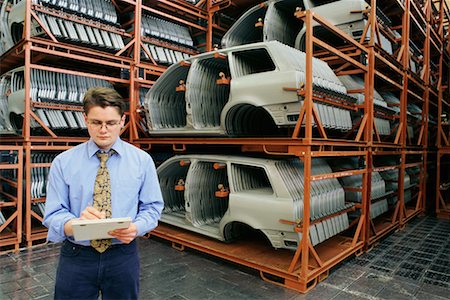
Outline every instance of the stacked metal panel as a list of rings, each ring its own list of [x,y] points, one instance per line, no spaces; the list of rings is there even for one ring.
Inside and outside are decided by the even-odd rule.
[[[222,184],[229,187],[226,169],[214,170],[212,162],[200,162],[191,167],[189,181],[189,190],[185,195],[187,204],[188,202],[190,207],[186,207],[187,214],[186,215],[187,219],[195,226],[199,226],[207,224],[219,223],[228,208],[228,199],[217,199],[215,195],[219,184]]]
[[[40,12],[36,13],[46,30],[53,34],[56,39],[70,43],[81,44],[84,46],[98,48],[107,51],[116,51],[124,47],[124,44],[121,33],[125,31],[119,27],[117,23],[118,19],[114,6],[110,0],[92,0],[80,1],[67,0],[51,1],[43,0],[38,3],[46,6],[50,9],[57,9],[55,13],[60,13],[61,17],[58,17],[53,14]],[[25,15],[25,0],[22,0],[13,6],[8,16],[8,31],[10,31],[13,43],[18,42],[22,37],[23,26]],[[33,18],[31,32],[33,36],[45,35],[46,34],[41,25]]]
[[[188,28],[150,15],[142,15],[142,21],[141,30],[142,34],[146,36],[153,37],[172,42],[176,44],[183,45],[189,47],[193,47],[194,43],[191,36]]]
[[[46,196],[46,190],[48,175],[50,167],[39,167],[31,169],[31,198],[42,198]],[[31,155],[31,163],[51,163],[58,153],[54,153],[42,152],[33,152]]]
[[[330,23],[354,38],[359,41],[365,31],[367,24],[367,20],[365,12],[371,6],[364,0],[347,0],[317,1],[303,0],[305,9],[311,9],[311,11],[319,15]],[[388,16],[377,7],[376,15],[378,23],[383,26],[383,31],[380,30],[379,34],[374,37],[376,42],[390,55],[394,54],[395,47],[390,39],[396,39],[401,37],[399,33],[390,29],[392,23]],[[316,37],[335,46],[340,46],[344,45],[344,41],[319,24],[316,24],[313,29]],[[306,28],[305,26],[299,33],[296,40],[296,47],[301,50],[305,50]],[[366,32],[365,41],[369,40],[370,36],[370,32]]]
[[[277,126],[294,126],[304,99],[292,93],[283,93],[283,88],[291,84],[300,86],[306,82],[305,70],[306,58],[305,53],[275,41],[234,47],[220,51],[220,55],[225,56],[229,59],[217,59],[217,51],[196,56],[182,63],[174,64],[160,77],[146,96],[145,102],[148,113],[149,133],[155,133],[230,134],[237,135],[245,131],[244,126],[248,125],[252,117],[252,110],[262,109]],[[347,95],[346,89],[326,63],[314,57],[313,62],[313,78],[314,92],[324,97],[356,102],[354,98]],[[352,129],[351,111],[335,106],[318,102],[316,106],[321,120],[325,128],[346,131]],[[219,84],[218,81],[229,81],[225,84]],[[287,115],[281,119],[279,114]],[[245,111],[244,107],[252,107]],[[272,80],[278,76],[279,80]]]
[[[108,51],[116,51],[121,49],[125,46],[121,35],[115,32],[119,28],[113,28],[113,31],[106,30],[106,28],[102,28],[99,26],[89,26],[85,24],[74,22],[42,13],[37,13],[44,26],[58,39],[73,43],[81,43],[87,47],[97,47]]]
[[[93,18],[105,22],[112,23],[114,24],[118,22],[118,18],[116,10],[112,1],[110,0],[85,0],[81,1],[71,0],[33,0],[34,3],[37,3],[45,6],[57,8],[71,13],[75,13]]]
[[[63,104],[76,105],[81,107],[84,94],[91,87],[113,87],[110,83],[104,80],[75,75],[67,74],[35,69],[31,69],[30,80],[30,94],[32,101],[59,104]],[[24,67],[19,67],[7,73],[2,76],[1,82],[10,83],[11,92],[8,98],[7,110],[5,115],[10,122],[12,127],[19,133],[22,129],[22,118],[24,111]],[[86,129],[83,114],[81,110],[76,111],[45,108],[36,108],[35,112],[40,118],[46,126],[52,129],[61,130],[66,130],[71,129],[75,130]],[[41,126],[31,117],[32,122],[31,127],[35,129]]]
[[[333,178],[317,181],[313,181],[311,184],[310,213],[312,221],[319,219],[340,211],[346,209],[350,205],[345,203],[345,194],[344,190],[337,179]],[[276,163],[277,168],[294,202],[294,217],[297,221],[303,218],[304,174],[304,168],[303,163],[299,160],[289,160],[285,161],[280,161]],[[316,245],[348,228],[349,223],[347,213],[339,215],[310,226],[310,234],[311,244]],[[325,174],[333,173],[331,169],[324,159],[314,159],[312,165],[312,175]]]
[[[3,88],[6,92],[3,99],[6,101],[6,107],[1,108],[6,110],[3,113],[5,117],[5,123],[10,125],[13,130],[12,133],[19,133],[22,129],[23,117],[22,117],[24,109],[24,77],[23,66],[16,69],[6,73],[1,76],[1,80],[5,85]],[[30,128],[38,128],[39,124],[35,120],[31,118],[30,121]]]
[[[147,116],[147,122],[150,130],[157,130],[167,128],[181,128],[186,126],[186,103],[184,93],[176,91],[176,87],[180,84],[180,80],[186,80],[189,68],[179,64],[175,64],[168,68],[147,93],[145,99],[145,106],[148,113]]]
[[[407,127],[408,137],[413,138],[417,129],[422,123],[422,109],[417,105],[413,103],[407,103],[407,114],[408,122]],[[400,99],[390,92],[382,92],[381,94],[390,107],[398,113],[399,115],[400,111]]]
[[[170,213],[185,212],[185,201],[184,194],[186,178],[188,170],[188,165],[182,165],[178,163],[174,163],[162,171],[158,172],[158,176],[163,197],[165,203],[163,213]],[[175,189],[178,184],[179,188]]]
[[[365,86],[363,79],[356,75],[345,75],[343,76],[339,76],[339,78],[344,85],[348,90],[363,90]],[[374,89],[374,97],[373,101],[374,107],[375,112],[379,111],[385,114],[392,115],[398,114],[398,110],[389,107],[387,103],[379,93]],[[374,120],[375,126],[377,130],[379,135],[391,135],[391,128],[389,120],[378,117],[375,117]],[[360,93],[355,94],[358,100],[358,103],[365,103],[364,94]],[[361,114],[354,114],[353,116],[355,124],[361,117]]]
[[[187,59],[192,56],[184,52],[180,51],[144,42],[143,41],[143,45],[150,54],[154,61],[161,64],[173,64],[182,60]],[[143,54],[145,58],[151,60],[147,53],[143,50]]]
[[[422,62],[423,58],[423,54],[421,49],[411,40],[410,39],[409,46],[410,53],[409,58],[409,63],[410,69],[414,74],[419,75],[423,68],[423,64]]]
[[[8,76],[2,76],[0,79],[0,134],[13,134],[14,130],[9,121],[8,110],[8,95],[10,91],[11,84],[10,80],[12,79]]]
[[[49,171],[50,167],[36,167],[31,169],[31,189],[30,187],[32,200],[38,200],[46,197],[46,191],[48,176]],[[30,162],[34,164],[46,164],[51,163],[58,153],[46,152],[40,152],[36,151],[31,153]],[[41,201],[36,202],[32,202],[31,209],[40,216],[44,216],[45,210],[45,203]]]
[[[386,184],[380,173],[376,171],[372,172],[371,187],[371,207],[370,205],[371,218],[375,218],[380,215],[388,211],[388,206],[387,199],[380,199],[387,194],[386,191]],[[362,203],[362,191],[355,191],[355,189],[362,189],[363,185],[363,175],[352,175],[350,176],[346,176],[339,179],[345,191],[345,197],[347,201]],[[358,169],[358,158],[354,157],[350,157],[346,158],[342,158],[338,160],[330,160],[330,163],[334,171],[353,170]],[[373,198],[378,200],[372,202]]]
[[[13,39],[11,33],[9,29],[8,22],[9,11],[8,6],[10,5],[10,1],[8,1],[4,0],[0,8],[0,55],[1,55],[11,48],[14,44]]]
[[[227,231],[228,225],[237,221],[264,232],[275,248],[291,248],[301,240],[301,235],[295,232],[292,227],[283,225],[279,222],[280,219],[299,220],[303,219],[303,164],[300,160],[286,159],[279,160],[217,155],[189,155],[170,158],[157,169],[165,205],[161,221],[222,240],[228,240]],[[345,193],[337,179],[332,178],[313,182],[311,193],[311,219],[313,223],[310,228],[311,242],[315,245],[347,229],[349,225],[347,213],[338,213],[353,205],[345,203]],[[328,174],[333,171],[323,159],[314,159],[313,164],[313,174]],[[337,213],[338,216],[326,217]]]
[[[374,219],[388,211],[389,207],[388,206],[388,201],[387,199],[383,199],[378,201],[370,204],[370,215],[371,219]]]
[[[195,60],[190,68],[187,80],[186,100],[187,104],[186,110],[188,115],[192,115],[192,119],[187,120],[188,124],[197,129],[201,129],[205,128],[212,129],[220,127],[220,115],[229,98],[230,89],[228,85],[220,85],[216,84],[216,80],[220,72],[228,72],[228,67],[225,61],[213,59],[207,60]]]
[[[407,129],[408,131],[408,136],[411,138],[415,136],[415,134],[419,127],[421,127],[422,123],[422,109],[417,105],[413,103],[408,103],[407,105],[408,125]]]
[[[395,169],[396,170],[391,170],[383,171],[380,173],[382,177],[386,183],[386,192],[394,191],[392,192],[398,192],[399,170]],[[404,173],[404,202],[406,203],[411,200],[411,181],[409,173]],[[395,165],[397,161],[387,158],[382,162],[386,165]],[[392,205],[396,203],[399,197],[395,196],[388,199],[389,204]]]
[[[149,89],[150,88],[140,87],[139,92],[139,102],[141,106],[144,106],[145,100],[145,95],[148,93]]]
[[[32,69],[31,72],[31,97],[34,101],[43,102],[50,102],[81,105],[85,92],[91,87],[107,87],[112,88],[112,85],[108,81],[100,79],[87,77],[83,76],[59,73],[49,71]]]
[[[0,212],[0,226],[4,224],[6,221],[6,219],[1,211]]]
[[[303,26],[303,22],[297,19],[294,15],[296,7],[301,6],[301,1],[289,0],[270,0],[261,5],[256,5],[245,12],[224,35],[221,42],[223,48],[227,48],[235,46],[257,42],[263,42],[275,40],[279,41],[287,45],[294,46],[295,38],[297,34]]]
[[[142,15],[141,34],[145,36],[158,39],[159,43],[152,44],[145,41],[142,43],[148,52],[143,51],[144,58],[151,59],[158,63],[165,64],[173,64],[179,61],[189,58],[190,56],[187,52],[192,52],[194,44],[193,40],[187,27],[183,26],[149,15]],[[151,58],[150,58],[147,53],[151,53]],[[167,43],[167,47],[163,46]]]

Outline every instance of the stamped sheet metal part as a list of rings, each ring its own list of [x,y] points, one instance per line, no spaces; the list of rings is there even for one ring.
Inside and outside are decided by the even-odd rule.
[[[86,125],[84,119],[81,107],[84,94],[90,87],[108,87],[112,88],[112,84],[105,80],[101,79],[77,75],[67,74],[37,69],[31,69],[30,80],[30,97],[33,102],[45,104],[56,104],[71,105],[78,108],[77,110],[66,110],[54,108],[34,108],[34,112],[43,122],[48,128],[56,130],[75,130],[86,129]],[[7,121],[16,133],[20,133],[22,128],[24,109],[24,98],[25,94],[24,77],[24,67],[20,67],[2,75],[0,80],[6,84],[10,84],[11,93],[7,96],[7,106],[2,100],[1,113],[7,116]],[[37,129],[41,126],[31,117],[31,128]]]
[[[297,159],[270,159],[234,156],[212,155],[184,155],[170,158],[157,169],[165,203],[162,219],[163,222],[224,241],[231,241],[240,237],[248,227],[262,231],[274,248],[282,248],[295,249],[301,238],[301,233],[297,233],[292,225],[284,224],[279,220],[298,220],[303,218],[303,163]],[[311,219],[316,222],[310,226],[310,238],[313,245],[320,243],[347,229],[349,225],[347,213],[339,213],[352,205],[345,202],[345,192],[336,178],[316,181],[312,182],[311,201]],[[313,175],[333,172],[324,159],[313,159]],[[320,219],[332,215],[332,218]]]
[[[306,81],[305,71],[306,57],[305,53],[275,41],[240,46],[204,53],[170,66],[156,82],[145,98],[145,104],[148,114],[149,134],[197,135],[219,135],[248,136],[271,135],[278,130],[295,126],[304,98],[291,91],[286,90],[287,87],[301,89]],[[313,90],[324,97],[356,102],[354,97],[347,95],[346,89],[328,65],[319,59],[313,58]],[[323,126],[341,132],[349,131],[352,127],[350,111],[327,103],[316,102]],[[260,123],[260,127],[254,125]]]

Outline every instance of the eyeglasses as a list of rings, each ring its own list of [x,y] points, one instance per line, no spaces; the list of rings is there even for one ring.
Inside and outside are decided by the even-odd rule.
[[[100,130],[104,125],[107,130],[111,129],[120,124],[121,121],[108,121],[104,122],[97,120],[88,120],[87,123],[92,126],[93,129]]]

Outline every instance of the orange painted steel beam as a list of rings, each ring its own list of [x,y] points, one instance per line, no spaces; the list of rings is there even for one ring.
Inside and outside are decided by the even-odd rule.
[[[123,29],[108,25],[103,24],[103,23],[84,18],[80,16],[75,15],[63,12],[64,11],[53,9],[48,7],[44,7],[38,4],[33,4],[31,8],[34,15],[35,15],[34,11],[36,11],[62,19],[68,20],[77,23],[107,31],[120,35],[127,38],[131,38],[133,36],[128,33]]]
[[[157,1],[166,5],[174,8],[190,15],[198,18],[205,19],[206,21],[207,15],[206,17],[207,12],[205,10],[186,2],[179,2],[175,0],[157,0]]]
[[[73,51],[64,52],[56,50],[45,48],[38,46],[33,45],[29,48],[34,52],[39,52],[48,55],[53,55],[76,60],[100,65],[104,65],[121,69],[129,69],[131,61],[129,59],[121,58],[115,62],[111,59],[112,57],[108,57],[111,61],[104,60],[100,57],[91,57],[83,56],[81,53],[84,52],[79,49],[75,49],[75,51],[79,51],[80,54],[73,54],[72,55]],[[90,54],[93,52],[87,52]],[[120,58],[116,56],[112,56],[118,58]]]
[[[22,207],[23,203],[22,199],[23,195],[23,159],[24,161],[23,152],[23,147],[19,146],[12,146],[0,145],[0,151],[14,151],[17,155],[17,162],[13,164],[0,163],[0,170],[5,169],[14,169],[17,173],[17,181],[13,181],[2,177],[2,182],[11,186],[11,187],[16,189],[16,195],[11,195],[7,194],[2,191],[3,196],[7,197],[12,202],[1,202],[0,207],[9,207],[14,211],[0,228],[0,233],[2,233],[2,238],[0,238],[0,247],[8,246],[14,246],[13,251],[18,253],[22,237]],[[8,224],[12,224],[12,230],[8,229],[8,234],[5,230]],[[1,252],[4,248],[0,248]]]
[[[150,236],[156,236],[172,242],[174,246],[182,250],[187,247],[201,251],[212,255],[259,271],[262,279],[274,283],[265,275],[270,275],[279,278],[281,282],[275,283],[284,287],[292,289],[304,293],[311,289],[317,282],[319,276],[343,260],[362,248],[362,242],[353,247],[348,244],[350,242],[348,238],[336,236],[326,241],[318,247],[313,248],[313,254],[309,263],[312,266],[316,266],[308,273],[308,277],[301,278],[298,266],[294,266],[292,271],[289,271],[289,266],[293,259],[293,255],[292,251],[281,249],[276,250],[266,243],[257,241],[252,243],[244,241],[237,241],[231,244],[227,244],[180,229],[161,223],[155,230],[151,232]],[[321,263],[321,267],[316,267]],[[308,251],[312,250],[308,247]]]
[[[83,107],[79,105],[73,105],[63,104],[53,103],[41,102],[31,101],[31,106],[35,108],[45,108],[62,110],[81,111],[83,111]]]
[[[68,70],[59,68],[35,64],[30,64],[30,68],[32,69],[49,71],[52,72],[68,74],[77,76],[81,76],[90,78],[94,78],[112,82],[125,84],[129,84],[129,80],[119,78],[110,76],[100,75],[84,72]]]
[[[142,4],[142,9],[149,12],[168,19],[189,26],[206,32],[207,28],[194,23],[175,16],[147,6],[143,5]]]

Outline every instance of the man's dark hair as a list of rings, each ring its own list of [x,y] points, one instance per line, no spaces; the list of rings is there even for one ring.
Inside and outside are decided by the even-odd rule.
[[[109,106],[117,108],[121,117],[124,113],[125,109],[125,103],[121,95],[117,93],[114,89],[103,87],[92,87],[85,93],[83,101],[83,108],[86,116],[91,108],[97,106],[104,108]]]

